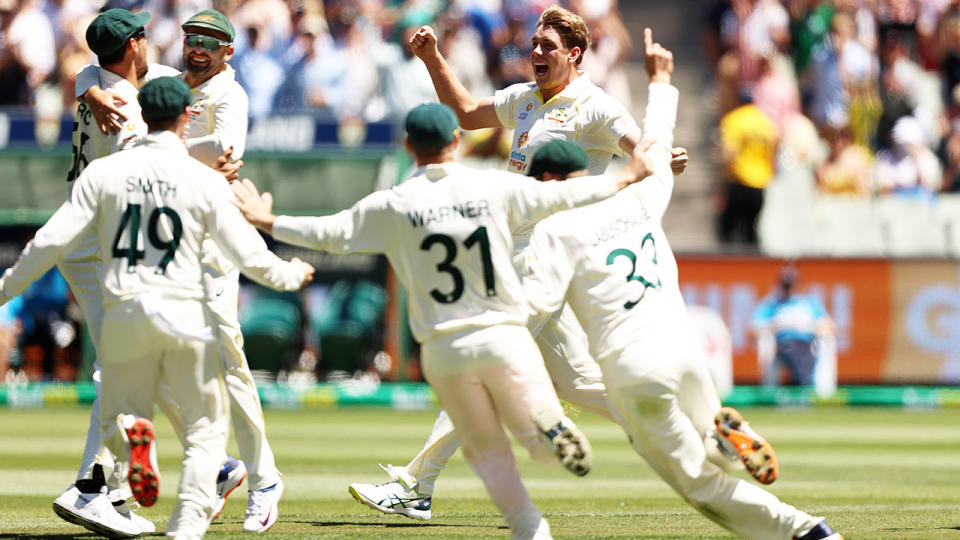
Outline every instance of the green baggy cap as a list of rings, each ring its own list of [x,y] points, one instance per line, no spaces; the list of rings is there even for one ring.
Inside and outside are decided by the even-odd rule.
[[[85,35],[88,46],[97,56],[104,57],[117,51],[126,44],[128,40],[149,22],[151,18],[150,14],[146,12],[135,13],[124,9],[114,8],[101,13],[93,20],[88,27]]]
[[[546,172],[565,176],[573,172],[588,169],[589,161],[586,152],[579,146],[565,140],[554,140],[545,144],[537,150],[531,161],[527,174],[533,177],[539,177]]]
[[[439,103],[426,103],[415,107],[408,112],[405,121],[405,129],[409,140],[413,148],[440,149],[452,143],[459,128],[457,117],[453,110],[446,105]]]
[[[192,98],[190,88],[183,80],[173,77],[160,77],[147,83],[140,89],[138,98],[144,118],[161,120],[175,117],[184,112],[185,108],[190,105]]]
[[[222,13],[216,10],[209,9],[199,12],[182,24],[181,27],[186,33],[188,27],[197,27],[215,30],[223,33],[228,37],[228,41],[232,43],[235,37],[235,32],[234,27],[229,19]]]

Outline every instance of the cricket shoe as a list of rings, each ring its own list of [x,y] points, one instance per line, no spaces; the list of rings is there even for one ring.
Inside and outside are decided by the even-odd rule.
[[[117,416],[117,422],[124,440],[130,446],[128,481],[134,497],[139,504],[145,507],[149,507],[156,503],[159,493],[159,469],[157,463],[154,430],[153,424],[149,419],[122,414]]]
[[[278,504],[283,492],[284,487],[281,480],[272,486],[259,490],[250,490],[243,528],[247,532],[264,532],[271,528],[278,519]]]
[[[559,406],[548,404],[542,404],[533,408],[531,418],[539,433],[539,437],[550,446],[554,454],[565,468],[579,476],[584,476],[589,472],[592,465],[592,450],[588,439],[570,419],[565,416]]]
[[[724,407],[715,415],[714,422],[718,433],[733,446],[748,472],[759,482],[763,484],[771,484],[777,479],[779,468],[775,454],[770,444],[753,430],[738,411],[729,407]]]
[[[115,509],[123,518],[130,520],[132,524],[140,529],[142,533],[146,534],[156,532],[156,524],[153,522],[135,513],[129,504],[139,507],[139,503],[133,502],[128,504],[120,490],[110,490],[107,495]]]
[[[217,494],[218,496],[217,505],[211,521],[216,520],[224,509],[227,498],[237,487],[239,487],[247,475],[247,470],[243,462],[227,454],[227,460],[221,468],[217,480]]]
[[[807,533],[802,536],[795,536],[793,540],[844,540],[842,535],[835,531],[823,520]]]
[[[400,514],[414,519],[429,520],[431,516],[431,496],[421,494],[416,491],[417,481],[404,467],[396,467],[391,465],[381,466],[393,480],[389,482],[377,485],[358,483],[351,484],[348,490],[355,500],[371,508],[387,514]]]
[[[125,518],[117,511],[107,495],[108,491],[101,466],[97,464],[94,468],[94,478],[86,480],[80,480],[65,491],[53,502],[53,510],[61,518],[95,533],[112,538],[133,538],[143,533],[142,528],[129,519]]]

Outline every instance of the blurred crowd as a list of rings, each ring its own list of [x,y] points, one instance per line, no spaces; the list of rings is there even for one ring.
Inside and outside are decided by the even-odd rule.
[[[931,198],[942,192],[960,192],[960,2],[953,0],[711,0],[706,3],[704,34],[720,128],[720,146],[726,174],[717,198],[721,240],[752,240],[746,224],[762,205],[762,189],[784,168],[808,167],[812,171],[818,193],[862,197],[885,195]]]
[[[73,83],[76,70],[96,60],[84,42],[85,29],[99,9],[114,7],[148,11],[153,15],[147,29],[151,61],[181,68],[182,36],[180,24],[198,11],[214,7],[226,14],[237,28],[236,51],[231,62],[250,98],[251,117],[326,108],[338,119],[353,118],[375,121],[401,115],[414,105],[436,98],[428,73],[406,46],[406,39],[421,25],[430,24],[437,28],[441,49],[459,78],[476,96],[485,96],[512,83],[533,80],[529,61],[530,39],[541,11],[556,0],[107,0],[105,4],[97,0],[0,0],[0,105],[31,105],[39,109],[69,111],[73,104]],[[594,37],[593,54],[587,55],[585,65],[594,81],[628,104],[630,98],[623,66],[631,50],[630,38],[619,17],[616,0],[571,0],[559,3],[586,16]]]

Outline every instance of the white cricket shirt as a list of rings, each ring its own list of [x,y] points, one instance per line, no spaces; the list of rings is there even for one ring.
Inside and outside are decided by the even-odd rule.
[[[20,259],[0,277],[0,303],[22,293],[28,285],[70,252],[71,242],[93,229],[99,241],[99,257],[102,261],[104,305],[135,299],[140,295],[151,293],[174,299],[203,299],[200,270],[201,242],[206,234],[211,235],[229,259],[254,281],[281,290],[297,290],[305,276],[300,268],[280,259],[268,250],[263,240],[232,203],[232,192],[222,176],[188,155],[184,145],[174,133],[165,131],[148,134],[133,148],[103,158],[91,163],[76,181],[71,196],[39,231],[23,252]]]
[[[531,326],[537,325],[559,309],[565,301],[571,306],[588,336],[591,355],[602,365],[634,342],[650,340],[658,344],[685,324],[685,308],[679,287],[676,261],[662,228],[661,220],[670,198],[674,179],[670,166],[672,137],[677,105],[677,89],[665,84],[653,84],[650,91],[660,93],[650,99],[644,120],[644,137],[657,141],[649,151],[655,163],[654,175],[630,186],[609,200],[549,217],[536,226],[523,261],[523,287],[536,317]]]
[[[97,66],[88,66],[92,69],[86,70],[85,78],[105,90],[109,90],[127,102],[119,107],[121,112],[127,117],[118,133],[114,135],[102,133],[88,106],[84,102],[79,103],[75,117],[72,140],[73,148],[73,162],[67,177],[67,182],[73,182],[90,162],[128,147],[147,133],[147,128],[141,114],[141,109],[137,100],[138,90],[133,84],[116,74]]]
[[[612,176],[586,177],[564,182],[540,182],[505,171],[472,169],[453,163],[423,166],[402,184],[367,196],[351,208],[327,217],[278,217],[273,227],[273,236],[280,241],[335,253],[363,252],[385,254],[407,291],[410,324],[413,335],[422,343],[443,335],[505,324],[524,325],[527,319],[527,308],[518,277],[511,261],[512,240],[510,231],[523,223],[539,220],[557,211],[600,200],[616,193],[616,183]]]
[[[242,87],[236,80],[235,71],[229,64],[225,64],[225,69],[191,90],[192,98],[189,121],[184,133],[189,154],[211,167],[215,166],[217,157],[232,146],[233,150],[232,157],[234,161],[240,159],[244,154],[248,123],[248,96]]]
[[[232,160],[240,159],[244,152],[248,121],[248,97],[240,84],[236,81],[235,72],[228,63],[224,70],[191,90],[192,98],[190,116],[184,135],[190,155],[212,167],[216,164],[216,158],[233,145]],[[93,64],[84,67],[76,74],[75,91],[79,99],[91,86],[98,85],[104,89],[109,89],[99,77],[98,72],[108,72]],[[173,68],[159,64],[149,64],[147,73],[140,81],[140,85],[162,76],[178,76],[182,78],[182,73]],[[136,107],[133,117],[143,125],[139,106],[136,101],[137,89],[133,89],[132,94],[122,94],[128,103]],[[86,108],[82,101],[80,107]]]
[[[533,82],[516,84],[494,93],[494,104],[496,113],[503,126],[514,130],[508,169],[525,175],[532,157],[541,146],[552,140],[561,139],[575,143],[585,150],[589,159],[589,172],[602,175],[614,155],[623,155],[619,144],[621,137],[638,131],[638,125],[625,107],[592,83],[586,73],[582,73],[558,94],[544,103],[538,86]]]

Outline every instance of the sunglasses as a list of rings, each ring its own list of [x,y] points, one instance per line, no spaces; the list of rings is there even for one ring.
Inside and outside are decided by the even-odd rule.
[[[186,34],[185,38],[187,46],[192,48],[197,47],[202,47],[208,51],[213,52],[217,50],[222,46],[230,45],[229,42],[222,41],[213,37],[199,34]]]
[[[145,38],[145,29],[141,27],[129,38],[132,39],[138,40],[144,38]]]

